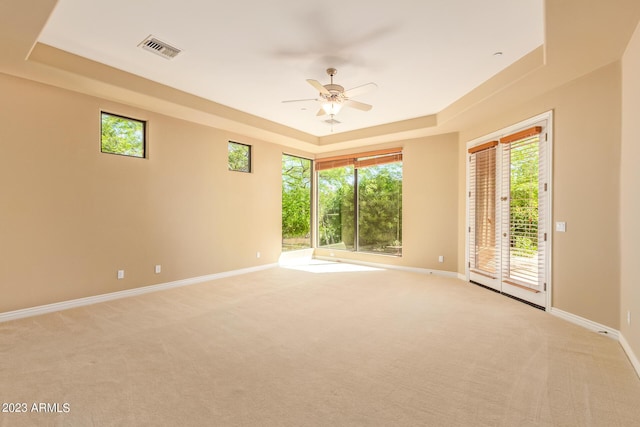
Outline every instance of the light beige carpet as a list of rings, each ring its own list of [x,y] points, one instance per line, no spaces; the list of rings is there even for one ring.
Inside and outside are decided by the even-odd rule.
[[[500,295],[458,280],[398,271],[310,272],[276,267],[266,271],[0,324],[0,402],[27,403],[28,413],[0,413],[0,426],[317,426],[640,426],[640,382],[617,342]],[[48,403],[61,413],[31,412],[34,403]]]

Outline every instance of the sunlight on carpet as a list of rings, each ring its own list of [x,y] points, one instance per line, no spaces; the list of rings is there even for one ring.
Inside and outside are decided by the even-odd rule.
[[[281,265],[284,268],[314,273],[333,273],[354,272],[377,271],[384,271],[384,269],[368,266],[335,262],[316,260],[310,260],[308,263],[295,265]]]

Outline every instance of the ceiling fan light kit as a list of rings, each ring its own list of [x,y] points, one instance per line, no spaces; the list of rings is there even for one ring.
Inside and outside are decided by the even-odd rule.
[[[331,102],[326,102],[322,104],[322,110],[325,114],[332,115],[336,115],[341,110],[342,106],[343,105],[339,102],[335,101],[329,101]]]
[[[351,97],[368,91],[378,87],[372,82],[347,90],[342,86],[334,83],[333,78],[337,73],[336,68],[328,68],[326,71],[330,78],[330,83],[325,85],[313,79],[307,79],[307,82],[318,91],[319,97],[314,100],[321,102],[321,107],[316,116],[330,115],[331,118],[340,112],[343,106],[354,108],[363,111],[367,111],[371,110],[372,106],[364,103],[352,100]],[[282,101],[289,102],[308,101],[313,99],[300,100]]]

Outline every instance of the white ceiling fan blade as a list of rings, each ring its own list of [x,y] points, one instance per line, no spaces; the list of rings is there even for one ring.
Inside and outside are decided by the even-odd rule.
[[[370,91],[378,87],[377,86],[376,84],[372,82],[363,85],[352,88],[345,91],[344,92],[344,96],[348,98],[350,98]]]
[[[319,93],[326,95],[330,95],[330,92],[319,82],[315,80],[311,79],[307,79],[307,82],[310,84],[319,91]]]
[[[343,105],[346,106],[364,111],[368,111],[372,109],[372,105],[352,100],[347,100],[345,101],[344,101]]]
[[[304,99],[288,100],[280,101],[283,103],[302,102],[309,101],[320,101],[316,98],[310,98],[308,99]]]

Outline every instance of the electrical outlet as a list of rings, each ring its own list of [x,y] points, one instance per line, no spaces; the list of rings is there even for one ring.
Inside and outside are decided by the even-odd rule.
[[[117,273],[117,279],[122,279],[124,278],[124,274],[125,274],[124,270],[118,270]]]
[[[260,251],[256,252],[256,258],[260,258],[261,257],[261,253],[259,252]]]
[[[627,315],[627,321],[628,325],[630,325],[631,319],[631,314],[630,310],[628,310]]]
[[[445,262],[444,261],[444,256],[440,255],[438,258],[438,261],[441,263]]]
[[[156,274],[162,273],[161,272],[161,265],[155,265],[155,269],[154,270]]]

